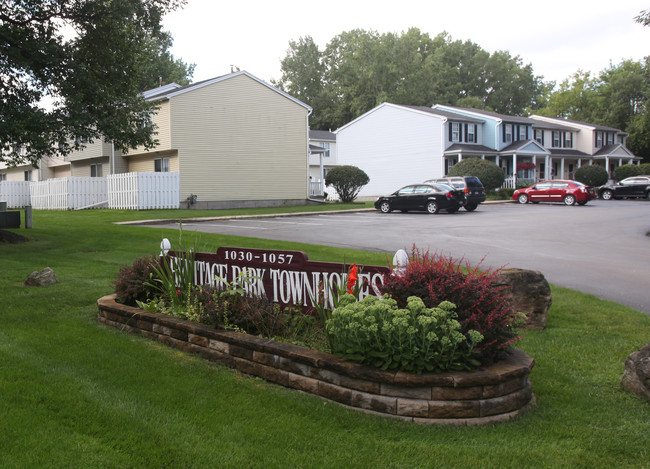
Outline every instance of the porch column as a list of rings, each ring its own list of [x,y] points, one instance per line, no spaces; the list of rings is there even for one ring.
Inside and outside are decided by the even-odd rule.
[[[607,156],[605,156],[605,168],[608,175],[608,179],[611,176],[610,173],[609,157]]]
[[[581,168],[581,158],[578,158],[577,163],[577,167],[578,169]]]
[[[534,167],[533,171],[534,177],[534,181],[537,182],[537,164],[536,155],[533,155],[532,158],[532,162],[535,167]]]
[[[463,158],[462,153],[459,153],[458,156],[458,162],[462,161]]]
[[[483,153],[481,156],[482,161],[483,160],[485,160],[485,156]]]
[[[545,158],[545,171],[544,178],[545,180],[549,180],[550,179],[551,159],[550,155],[546,155]]]
[[[517,186],[517,155],[518,154],[514,153],[512,158],[513,160],[513,165],[512,169],[513,175],[512,174],[513,178],[514,187],[516,188]]]
[[[495,159],[495,162],[498,167],[500,167],[500,157],[498,154]]]
[[[560,179],[564,179],[564,175],[565,167],[564,162],[565,164],[565,158],[563,157],[561,157],[560,171],[561,177],[560,175]]]

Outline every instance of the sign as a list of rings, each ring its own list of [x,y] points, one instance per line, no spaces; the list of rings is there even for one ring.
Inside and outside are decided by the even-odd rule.
[[[265,296],[270,300],[284,306],[297,306],[308,312],[313,309],[314,300],[333,308],[332,292],[346,286],[350,265],[337,263],[309,261],[306,254],[301,251],[290,251],[255,249],[232,247],[219,247],[216,253],[194,253],[194,284],[199,285],[212,285],[226,287],[236,284],[252,295]],[[359,266],[360,299],[370,295],[380,296],[384,278],[391,273],[391,268],[379,266]],[[177,258],[177,262],[185,258],[185,253],[169,251],[168,255]],[[170,263],[173,271],[175,262]]]

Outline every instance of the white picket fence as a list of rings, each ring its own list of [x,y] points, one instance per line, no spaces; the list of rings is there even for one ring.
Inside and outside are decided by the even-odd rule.
[[[14,208],[21,208],[30,204],[30,181],[0,181],[0,201],[7,202],[7,208],[13,209]]]
[[[108,197],[107,192],[107,184],[105,178],[86,177],[67,177],[35,182],[30,182],[31,204],[34,209],[63,210],[70,210],[106,206]]]
[[[176,209],[180,207],[180,186],[179,173],[126,173],[101,177],[73,177],[50,179],[46,181],[31,182],[23,181],[0,181],[0,201],[6,201],[8,208],[21,208],[30,204],[34,209],[49,210],[73,210],[91,208],[105,208],[133,210],[160,209]]]
[[[108,206],[112,209],[140,210],[155,209],[176,209],[180,207],[180,185],[179,172],[155,172],[151,173],[137,172],[111,175],[107,176],[108,184]]]

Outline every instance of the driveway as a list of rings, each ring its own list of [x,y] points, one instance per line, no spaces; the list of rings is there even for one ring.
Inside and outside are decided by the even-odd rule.
[[[541,271],[550,283],[578,290],[620,303],[650,314],[650,200],[623,200],[611,201],[595,200],[584,206],[566,206],[559,204],[483,204],[472,214],[463,210],[455,214],[399,213],[382,214],[376,211],[344,213],[323,213],[302,216],[216,220],[201,222],[183,222],[183,229],[196,231],[291,241],[389,253],[390,258],[400,247],[408,250],[413,246],[464,258],[474,265],[481,262],[484,267],[516,267]],[[177,228],[178,224],[162,225]]]

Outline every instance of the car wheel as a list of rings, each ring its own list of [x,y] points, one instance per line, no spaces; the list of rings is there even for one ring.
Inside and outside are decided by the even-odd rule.
[[[389,202],[387,201],[383,201],[380,205],[380,211],[383,213],[390,213],[392,210]]]
[[[477,204],[470,204],[465,206],[465,210],[470,212],[475,210],[477,208]]]
[[[529,198],[527,195],[528,194],[520,194],[517,199],[520,204],[525,204],[528,202]]]
[[[610,190],[605,190],[601,192],[601,198],[604,200],[611,200],[613,197],[613,192]]]
[[[565,205],[566,205],[570,206],[575,204],[576,203],[576,199],[574,195],[568,194],[563,199]]]
[[[428,213],[433,214],[434,214],[438,213],[439,209],[438,203],[435,201],[429,201],[427,204],[426,208]]]

